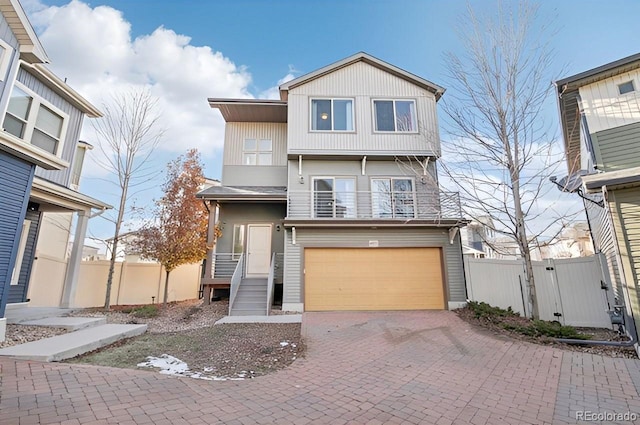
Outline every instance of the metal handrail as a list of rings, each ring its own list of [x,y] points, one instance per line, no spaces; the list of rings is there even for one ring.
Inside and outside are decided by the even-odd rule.
[[[269,274],[268,277],[267,298],[267,302],[266,315],[270,315],[271,307],[273,302],[274,294],[274,285],[276,253],[273,253],[272,255]]]
[[[229,308],[229,315],[231,315],[232,308],[242,279],[243,274],[244,254],[241,254],[233,274],[231,278],[230,285]]]
[[[287,218],[294,219],[345,219],[408,220],[412,219],[431,220],[454,220],[463,218],[463,214],[459,194],[455,192],[445,192],[436,188],[422,187],[420,191],[403,191],[392,192],[370,191],[287,191],[288,203]]]

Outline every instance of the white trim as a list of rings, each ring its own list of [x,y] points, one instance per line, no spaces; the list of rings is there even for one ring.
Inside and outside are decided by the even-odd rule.
[[[246,241],[247,241],[246,236],[247,231],[245,224],[233,224],[232,235],[232,259],[239,259],[240,255],[246,252],[245,251],[247,246]],[[235,251],[235,240],[236,228],[241,228],[242,245],[242,249],[239,253]]]
[[[7,319],[5,318],[0,318],[0,342],[1,342],[5,341],[6,337],[6,331]]]
[[[332,193],[336,194],[335,193],[335,180],[338,179],[348,180],[353,180],[354,184],[353,199],[353,217],[342,217],[345,218],[352,218],[354,219],[358,217],[357,210],[358,207],[357,202],[357,176],[346,175],[330,176],[311,176],[311,183],[310,187],[311,191],[311,196],[310,205],[312,209],[313,213],[313,218],[320,218],[316,217],[315,200],[315,196],[316,192],[315,187],[315,181],[321,179],[331,179],[333,182]],[[328,218],[336,218],[336,206],[335,202],[333,206],[332,217],[326,217]]]
[[[9,68],[10,63],[11,65],[11,60],[15,49],[7,43],[4,40],[0,39],[0,48],[3,49],[1,58],[0,59],[0,81],[5,81]]]
[[[374,134],[419,134],[417,103],[415,98],[371,98],[372,123],[373,123],[372,129]],[[392,102],[394,125],[395,130],[389,131],[377,130],[377,120],[375,104],[378,101],[383,101]],[[414,104],[412,118],[416,127],[415,130],[409,131],[398,131],[396,123],[397,118],[396,109],[396,102],[411,102]]]
[[[18,285],[24,257],[29,232],[31,224],[30,220],[25,219],[22,224],[22,228],[20,236],[18,250],[11,277],[10,285],[14,286]]]
[[[15,87],[23,91],[33,99],[28,112],[28,117],[25,123],[24,133],[22,138],[15,136],[27,143],[32,144],[31,142],[40,108],[40,105],[49,109],[55,114],[59,115],[63,119],[60,134],[56,148],[56,152],[51,154],[61,158],[66,137],[66,134],[69,121],[69,115],[49,102],[22,83],[18,81],[16,81],[10,92],[9,99],[9,103]],[[8,112],[8,105],[3,118],[3,124]],[[48,136],[56,138],[41,130],[37,129]],[[40,150],[50,153],[43,149]],[[21,118],[15,117],[21,120]]]
[[[309,132],[314,133],[356,133],[355,110],[355,98],[349,97],[317,97],[309,96]],[[327,100],[331,101],[331,130],[321,130],[313,129],[313,100]],[[349,100],[352,102],[351,115],[351,124],[353,128],[352,130],[335,130],[334,127],[334,105],[333,107],[334,100]]]
[[[246,237],[245,254],[246,260],[244,265],[245,267],[245,276],[249,278],[268,277],[268,266],[267,269],[267,273],[263,274],[257,273],[248,274],[248,270],[250,258],[249,248],[251,242],[250,238],[251,232],[252,227],[269,227],[269,242],[267,248],[270,253],[272,250],[271,248],[273,241],[273,225],[270,223],[252,223],[246,225]],[[268,265],[271,258],[270,254],[267,257],[267,263]]]
[[[0,131],[0,150],[8,152],[30,163],[33,163],[47,170],[60,170],[69,167],[69,163],[60,158],[26,142],[10,133],[4,131]]]
[[[243,139],[242,150],[242,165],[247,166],[273,166],[273,138],[261,138],[247,137]],[[271,159],[269,164],[261,164],[259,158],[261,154],[271,154]],[[247,140],[255,140],[256,145],[254,150],[247,150],[245,145]],[[270,150],[260,150],[260,141],[270,141]],[[255,164],[249,164],[245,163],[245,155],[255,155]]]
[[[371,197],[371,212],[372,218],[384,219],[384,217],[376,217],[374,214],[374,192],[372,182],[375,180],[389,180],[390,184],[390,190],[391,200],[393,203],[393,198],[396,192],[393,189],[393,180],[410,180],[412,184],[413,217],[396,217],[395,210],[392,205],[391,218],[397,219],[400,218],[417,218],[417,190],[415,178],[410,176],[370,176],[369,181]],[[397,192],[400,193],[408,193],[406,192]]]

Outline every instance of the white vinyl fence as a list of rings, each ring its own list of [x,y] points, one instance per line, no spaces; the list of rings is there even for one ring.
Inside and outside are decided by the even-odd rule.
[[[613,309],[613,294],[606,267],[602,267],[604,259],[599,253],[595,256],[553,260],[533,261],[534,275],[540,320],[557,321],[563,324],[572,326],[610,328],[611,324],[607,311]],[[529,299],[529,289],[526,284],[523,260],[498,260],[465,258],[465,268],[468,296],[471,301],[483,302],[505,309],[509,307],[524,316],[531,317]]]

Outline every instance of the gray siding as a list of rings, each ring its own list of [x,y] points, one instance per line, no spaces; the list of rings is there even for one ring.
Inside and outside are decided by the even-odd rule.
[[[382,161],[368,160],[366,164],[366,174],[362,176],[362,162],[349,160],[308,160],[303,158],[302,165],[302,174],[305,181],[301,184],[299,180],[299,165],[298,160],[289,160],[289,179],[288,190],[293,191],[307,191],[311,192],[313,185],[312,181],[313,177],[356,177],[356,191],[371,191],[370,181],[371,177],[410,177],[415,179],[415,191],[420,192],[427,191],[431,192],[437,185],[437,178],[435,161],[430,161],[428,167],[428,175],[425,179],[426,183],[422,185],[423,170],[415,160]]]
[[[228,186],[287,186],[287,166],[254,166],[232,165],[224,165],[222,169],[222,184]]]
[[[64,112],[69,116],[63,147],[61,158],[71,164],[73,160],[83,121],[84,114],[70,103],[64,99],[31,74],[21,68],[18,73],[17,79],[27,87],[47,101]],[[36,170],[36,175],[53,182],[66,186],[68,186],[71,171],[71,167],[61,170],[45,170],[38,167]]]
[[[633,312],[636,324],[636,329],[640,329],[640,288],[638,287],[640,274],[640,188],[633,188],[630,189],[611,191],[609,197],[620,254],[630,305]]]
[[[272,252],[284,253],[284,229],[277,230],[276,225],[280,225],[284,217],[286,208],[284,203],[276,204],[239,204],[220,204],[220,215],[219,219],[222,227],[222,236],[217,240],[216,247],[216,254],[232,253],[233,233],[234,224],[254,224],[269,223],[273,225],[272,242]],[[247,230],[245,228],[245,239]]]
[[[598,169],[604,171],[614,171],[622,169],[640,166],[640,122],[601,131],[591,135],[596,155],[596,160]]]
[[[15,36],[11,30],[6,20],[2,14],[0,14],[0,39],[1,39],[11,46],[14,50],[8,53],[12,56],[11,62],[7,69],[7,75],[0,75],[1,80],[0,83],[0,95],[4,93],[7,86],[7,78],[10,73],[12,66],[13,61],[17,58],[17,50],[19,46],[18,42]],[[4,100],[5,96],[3,95],[2,97]],[[4,107],[2,110],[4,111]]]
[[[31,221],[28,234],[22,261],[18,283],[17,285],[11,285],[10,288],[8,300],[9,303],[18,303],[26,301],[26,297],[28,292],[28,286],[31,274],[35,253],[36,243],[39,229],[41,214],[37,209],[39,205],[30,203],[26,214],[25,219]]]
[[[466,298],[466,291],[460,241],[458,236],[453,244],[449,243],[448,231],[444,229],[428,229],[406,228],[380,229],[360,229],[350,228],[318,229],[296,228],[296,245],[291,244],[292,231],[288,228],[285,238],[285,266],[283,303],[303,303],[302,260],[304,247],[320,246],[333,247],[368,247],[371,240],[377,240],[380,248],[389,247],[422,247],[439,246],[443,248],[443,252],[445,267],[445,284],[447,288],[447,300],[451,302],[464,302]]]
[[[440,148],[436,101],[434,94],[407,81],[363,62],[358,62],[292,89],[288,92],[288,152],[294,154],[320,154],[332,152],[347,154],[398,154],[403,153],[439,156]],[[353,98],[355,132],[318,132],[310,130],[310,100],[317,97]],[[390,133],[375,133],[373,123],[373,99],[415,99],[418,124],[418,132],[414,134]]]
[[[243,144],[245,139],[272,139],[273,166],[285,166],[287,159],[287,123],[267,123],[229,122],[225,127],[224,165],[243,165]]]
[[[18,241],[23,222],[34,173],[34,166],[0,151],[0,179],[2,183],[2,189],[0,193],[0,292],[0,317],[3,317],[4,311],[3,307],[6,303],[8,298],[3,295],[8,293],[10,277],[15,261]],[[6,293],[3,288],[7,289]]]

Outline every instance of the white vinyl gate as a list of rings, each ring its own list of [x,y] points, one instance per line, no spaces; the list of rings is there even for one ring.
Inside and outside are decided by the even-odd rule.
[[[533,262],[535,283],[540,319],[550,321],[558,321],[563,324],[580,327],[590,327],[611,328],[611,323],[607,311],[613,309],[613,294],[606,266],[602,267],[604,260],[600,253],[596,256],[538,261]],[[501,260],[465,258],[465,270],[469,300],[483,302],[505,309],[509,307],[524,316],[531,317],[529,298],[529,289],[526,284],[523,260]]]

